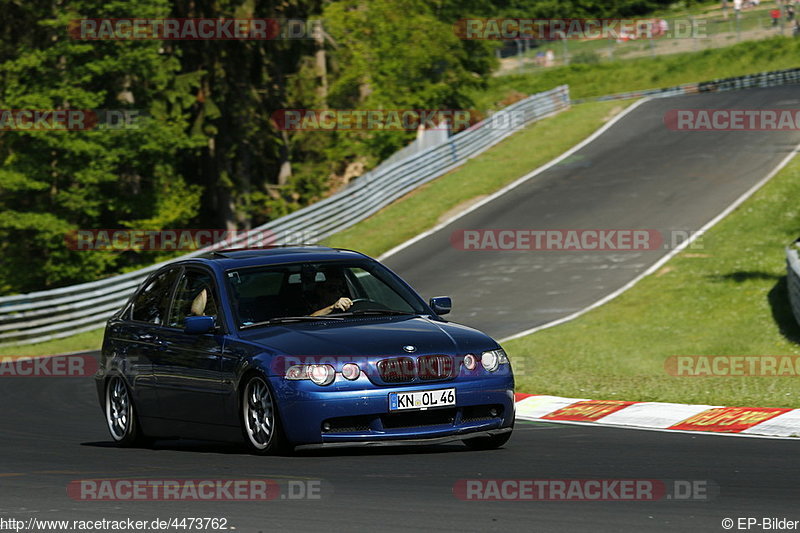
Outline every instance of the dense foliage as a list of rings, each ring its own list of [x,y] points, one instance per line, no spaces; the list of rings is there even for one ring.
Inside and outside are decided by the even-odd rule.
[[[464,17],[631,16],[667,5],[663,0],[506,0],[335,0],[106,0],[0,0],[0,109],[130,109],[146,113],[138,129],[71,132],[0,131],[0,294],[36,290],[89,280],[163,259],[154,252],[75,252],[65,246],[64,233],[79,228],[211,228],[248,229],[315,201],[345,180],[357,176],[408,142],[414,133],[369,131],[353,132],[283,132],[269,119],[273,111],[286,108],[388,109],[393,108],[440,109],[468,108],[474,105],[468,95],[484,86],[495,63],[494,43],[460,40],[453,31],[453,22]],[[68,33],[70,20],[101,17],[322,19],[324,31],[317,38],[261,40],[77,40]]]

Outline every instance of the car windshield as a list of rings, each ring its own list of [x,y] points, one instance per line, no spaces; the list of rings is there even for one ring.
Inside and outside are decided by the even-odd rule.
[[[279,323],[301,322],[311,320],[342,320],[350,317],[367,315],[384,316],[424,314],[428,312],[419,297],[400,282],[389,272],[378,263],[371,261],[302,263],[241,268],[226,273],[232,305],[239,329]]]

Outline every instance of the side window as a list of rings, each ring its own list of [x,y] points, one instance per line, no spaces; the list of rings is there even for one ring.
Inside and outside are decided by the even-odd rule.
[[[184,328],[184,319],[188,316],[212,316],[218,319],[218,309],[215,297],[215,284],[211,274],[204,271],[192,270],[186,270],[184,274],[179,281],[170,315],[169,323],[170,327]]]
[[[158,325],[163,325],[166,319],[171,295],[171,290],[178,273],[179,269],[172,269],[161,273],[151,280],[135,298],[132,304],[132,309],[131,316],[132,320],[152,323]]]

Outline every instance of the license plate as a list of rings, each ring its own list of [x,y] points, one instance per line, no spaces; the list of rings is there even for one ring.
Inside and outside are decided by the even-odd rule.
[[[456,404],[456,388],[423,391],[391,393],[389,395],[389,411],[411,410],[413,409],[420,410],[431,408],[447,406],[452,406]]]

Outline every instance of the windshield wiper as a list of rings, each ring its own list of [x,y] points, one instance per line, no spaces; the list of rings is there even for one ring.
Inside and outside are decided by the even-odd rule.
[[[335,314],[338,316],[345,316],[352,315],[350,316],[371,315],[412,315],[416,313],[387,309],[366,309],[364,310],[359,310],[350,312],[340,313]]]
[[[239,329],[246,329],[255,327],[285,323],[313,321],[330,320],[334,320],[338,321],[343,320],[341,317],[324,315],[322,316],[296,316],[278,317],[265,321],[254,323],[241,325]]]

